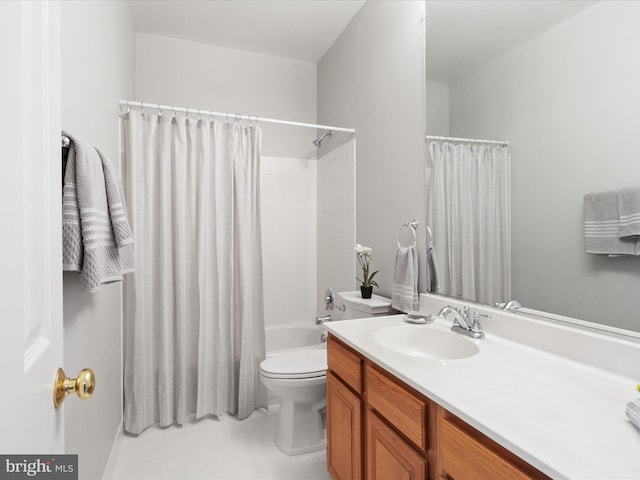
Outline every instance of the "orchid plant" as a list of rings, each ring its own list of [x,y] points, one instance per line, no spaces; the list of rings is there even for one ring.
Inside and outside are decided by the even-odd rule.
[[[370,273],[369,263],[372,256],[372,248],[363,246],[361,244],[357,244],[355,249],[358,260],[360,265],[362,269],[362,279],[356,277],[357,280],[361,282],[364,287],[374,286],[378,287],[378,284],[373,280],[374,276],[378,273],[378,270]]]

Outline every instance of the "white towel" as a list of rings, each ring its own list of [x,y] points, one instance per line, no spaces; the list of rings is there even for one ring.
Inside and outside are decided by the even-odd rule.
[[[620,228],[620,222],[618,212],[618,191],[591,194],[585,194],[584,199],[584,222],[585,252],[593,254],[624,255],[638,255],[635,238],[620,238],[619,232]]]
[[[619,237],[640,237],[640,188],[627,188],[619,191],[618,196]]]
[[[636,400],[629,402],[626,407],[626,414],[629,419],[636,427],[640,429],[640,399],[636,399]]]
[[[96,149],[76,136],[65,132],[61,132],[71,140],[64,178],[63,197],[63,270],[80,272],[82,276],[83,289],[90,292],[98,291],[101,284],[121,280],[123,274],[134,271],[133,238],[119,186],[108,158]]]
[[[396,254],[392,290],[392,307],[398,311],[407,312],[418,310],[419,301],[418,292],[418,256],[414,246],[408,247],[399,247]]]

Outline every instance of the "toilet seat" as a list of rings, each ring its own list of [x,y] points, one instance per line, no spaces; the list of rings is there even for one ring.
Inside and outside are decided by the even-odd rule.
[[[287,379],[299,379],[321,377],[326,376],[327,364],[327,358],[326,349],[313,348],[275,355],[264,360],[260,365],[260,374],[268,378]]]

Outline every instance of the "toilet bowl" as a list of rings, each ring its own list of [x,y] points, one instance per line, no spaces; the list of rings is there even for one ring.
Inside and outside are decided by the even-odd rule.
[[[289,352],[285,352],[271,356],[260,364],[260,376],[263,383],[272,394],[280,399],[280,407],[275,444],[286,455],[296,455],[324,449],[326,445],[326,431],[323,420],[323,411],[326,404],[326,387],[327,353],[326,348],[310,347]],[[390,299],[378,296],[374,294],[371,299],[362,299],[359,292],[341,292],[336,296],[341,303],[337,309],[332,312],[333,320],[346,320],[352,318],[372,317],[394,313]]]
[[[326,377],[327,363],[326,348],[309,348],[275,355],[268,358],[260,364],[260,376],[263,383],[272,394],[280,399],[280,407],[275,444],[286,455],[296,455],[324,449],[326,445],[326,433],[323,425],[322,410],[326,405]]]

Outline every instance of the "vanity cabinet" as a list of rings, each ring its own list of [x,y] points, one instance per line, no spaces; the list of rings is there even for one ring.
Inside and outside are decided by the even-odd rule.
[[[327,456],[328,470],[334,480],[490,480],[517,480],[549,478],[530,465],[368,359],[362,356],[330,334],[328,344],[327,405]]]

